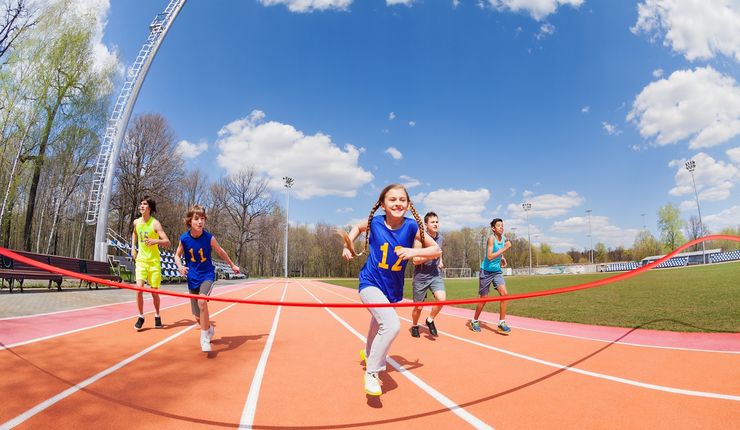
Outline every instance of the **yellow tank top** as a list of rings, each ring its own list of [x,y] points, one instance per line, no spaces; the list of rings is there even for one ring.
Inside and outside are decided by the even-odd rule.
[[[155,219],[154,217],[150,217],[146,223],[142,221],[136,225],[135,229],[137,234],[137,240],[138,252],[136,260],[137,262],[148,263],[160,263],[160,253],[159,246],[156,244],[149,246],[146,245],[145,241],[147,238],[154,239],[160,239],[153,226]]]

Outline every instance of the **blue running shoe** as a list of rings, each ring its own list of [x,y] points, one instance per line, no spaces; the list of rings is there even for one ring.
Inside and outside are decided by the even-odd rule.
[[[504,321],[503,321],[499,323],[498,328],[498,332],[505,335],[509,335],[511,330],[508,326]]]
[[[470,320],[469,325],[470,329],[475,332],[481,332],[480,322],[478,321]]]

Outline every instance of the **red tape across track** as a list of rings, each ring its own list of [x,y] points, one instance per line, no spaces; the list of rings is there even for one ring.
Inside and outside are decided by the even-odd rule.
[[[187,294],[147,288],[141,288],[118,282],[110,281],[56,267],[27,258],[7,249],[0,247],[0,255],[25,263],[46,271],[95,283],[119,288],[184,298],[244,304],[303,307],[358,308],[383,307],[406,307],[469,304],[522,299],[559,294],[592,288],[633,277],[658,265],[684,250],[701,242],[712,240],[727,240],[740,242],[740,236],[724,235],[711,235],[693,240],[681,246],[653,263],[604,279],[571,286],[535,292],[504,296],[417,303],[413,302],[382,303],[376,304],[336,303],[298,302],[286,302],[255,300],[234,299]]]

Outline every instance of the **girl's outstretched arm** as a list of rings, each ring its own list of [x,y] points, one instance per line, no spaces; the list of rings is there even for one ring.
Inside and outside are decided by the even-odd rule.
[[[368,223],[366,220],[352,227],[349,233],[341,229],[336,230],[342,237],[344,241],[344,247],[342,252],[342,256],[345,260],[349,260],[353,258],[362,254],[363,253],[357,253],[354,248],[354,242],[360,234],[367,231],[368,227]]]

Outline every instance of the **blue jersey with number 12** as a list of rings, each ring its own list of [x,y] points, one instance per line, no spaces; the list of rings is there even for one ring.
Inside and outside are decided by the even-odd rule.
[[[184,252],[183,258],[188,268],[187,280],[189,289],[193,290],[198,288],[206,280],[215,281],[215,267],[212,262],[211,255],[211,244],[212,234],[205,230],[202,233],[198,238],[193,238],[189,230],[181,235],[180,239]]]
[[[408,260],[401,260],[394,251],[396,247],[402,247],[409,248],[413,247],[415,237],[419,228],[417,222],[406,217],[400,228],[392,230],[385,225],[385,215],[379,215],[372,218],[369,228],[369,253],[365,264],[361,270],[359,277],[359,290],[372,286],[378,287],[392,304],[399,301],[403,298],[404,275]]]

